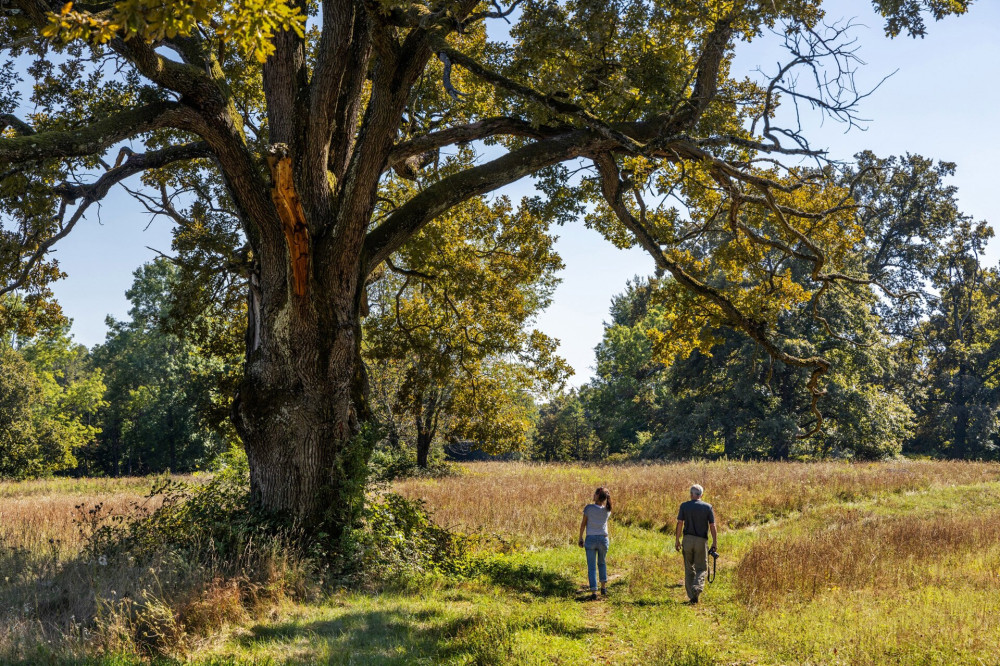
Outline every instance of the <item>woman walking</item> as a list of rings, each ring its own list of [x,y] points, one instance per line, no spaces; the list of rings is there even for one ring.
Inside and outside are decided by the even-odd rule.
[[[591,594],[590,599],[596,601],[598,586],[598,572],[600,577],[600,591],[602,595],[606,595],[607,574],[606,563],[606,555],[609,547],[608,520],[612,510],[610,492],[604,487],[600,487],[595,491],[593,503],[586,505],[583,510],[583,519],[580,526],[579,539],[579,546],[585,548],[588,566],[588,575]]]

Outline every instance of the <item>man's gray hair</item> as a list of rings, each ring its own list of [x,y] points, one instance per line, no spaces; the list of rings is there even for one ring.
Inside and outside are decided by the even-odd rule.
[[[691,494],[699,497],[703,495],[704,490],[702,486],[698,484],[693,484],[690,489]]]

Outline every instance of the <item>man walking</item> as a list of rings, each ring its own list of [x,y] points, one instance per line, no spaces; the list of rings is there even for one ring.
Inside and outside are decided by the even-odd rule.
[[[691,604],[696,604],[704,588],[708,567],[708,536],[711,532],[713,550],[717,545],[717,533],[714,512],[711,505],[701,500],[703,493],[702,486],[695,484],[690,489],[690,500],[681,504],[677,518],[675,549],[683,552],[685,575],[685,587]]]

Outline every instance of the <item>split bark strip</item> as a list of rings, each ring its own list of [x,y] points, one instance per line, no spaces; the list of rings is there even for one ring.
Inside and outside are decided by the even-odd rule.
[[[291,159],[286,152],[277,147],[267,160],[272,178],[271,195],[278,213],[286,239],[291,270],[293,292],[298,299],[305,299],[308,292],[310,265],[310,235],[302,205],[294,184]]]

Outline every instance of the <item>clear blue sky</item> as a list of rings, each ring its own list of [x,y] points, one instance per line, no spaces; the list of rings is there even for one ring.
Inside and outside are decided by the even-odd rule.
[[[962,209],[978,219],[997,220],[996,152],[1000,142],[1000,42],[995,35],[1000,23],[1000,2],[979,0],[968,15],[932,24],[925,39],[898,38],[890,41],[883,36],[881,19],[872,14],[868,1],[837,0],[827,3],[828,17],[857,17],[862,24],[856,31],[866,65],[858,78],[862,88],[898,70],[874,95],[863,102],[862,115],[871,119],[867,131],[844,132],[844,127],[831,122],[814,123],[810,132],[814,145],[827,147],[835,158],[847,158],[865,148],[884,156],[911,152],[959,164],[954,183],[959,186]],[[147,246],[169,253],[171,228],[164,218],[153,221],[125,193],[116,191],[103,202],[99,216],[91,215],[58,248],[57,257],[70,277],[54,286],[56,294],[73,323],[75,338],[88,346],[104,341],[106,314],[122,318],[129,307],[123,293],[131,283],[131,272],[156,255]],[[611,297],[621,291],[628,277],[652,273],[652,260],[639,250],[620,251],[580,224],[559,228],[558,249],[566,265],[553,305],[539,319],[537,327],[561,340],[561,354],[577,369],[572,384],[584,383],[591,375],[594,346],[599,342]],[[764,37],[760,43],[739,46],[735,71],[748,74],[758,66],[770,71],[782,56],[775,37]],[[515,198],[532,190],[528,182],[508,189]],[[995,243],[988,261],[995,263],[1000,245]]]

